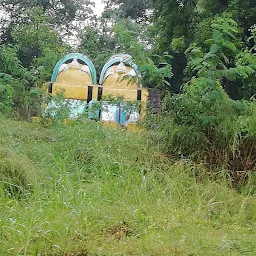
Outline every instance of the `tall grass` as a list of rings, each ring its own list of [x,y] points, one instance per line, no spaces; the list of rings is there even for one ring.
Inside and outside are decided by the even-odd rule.
[[[256,255],[255,241],[256,237],[256,195],[244,195],[230,189],[224,181],[211,181],[207,175],[198,175],[207,172],[202,165],[195,165],[185,160],[175,162],[170,160],[159,151],[160,145],[154,145],[146,134],[130,134],[122,130],[109,130],[94,122],[72,123],[65,125],[42,127],[38,124],[33,124],[0,119],[0,143],[5,150],[12,153],[13,163],[21,159],[29,163],[23,166],[24,172],[36,177],[32,191],[22,197],[5,193],[1,178],[0,211],[0,255],[164,255]],[[0,160],[7,158],[4,154]]]

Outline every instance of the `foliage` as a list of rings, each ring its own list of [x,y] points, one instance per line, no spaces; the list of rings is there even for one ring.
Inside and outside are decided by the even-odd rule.
[[[53,68],[58,59],[72,48],[62,42],[71,39],[73,34],[79,34],[80,44],[75,40],[68,41],[92,59],[99,75],[106,60],[115,53],[129,53],[141,72],[141,82],[145,87],[159,88],[163,96],[167,92],[183,92],[179,95],[166,96],[164,103],[165,107],[158,125],[154,125],[165,150],[179,156],[206,162],[210,168],[225,168],[230,170],[232,183],[247,182],[251,173],[255,168],[255,160],[253,156],[255,149],[255,135],[252,128],[254,123],[254,103],[242,101],[235,101],[228,98],[253,100],[256,94],[255,83],[256,60],[255,55],[255,1],[227,0],[166,1],[162,0],[138,1],[128,1],[124,0],[106,1],[106,10],[100,18],[94,17],[91,12],[92,3],[86,0],[72,1],[15,1],[3,0],[0,4],[8,19],[1,19],[2,29],[0,51],[0,111],[7,115],[13,113],[20,117],[29,117],[40,112],[42,95],[41,85],[49,78]],[[58,117],[62,119],[70,115],[60,102]],[[8,42],[12,45],[4,44]]]
[[[115,48],[116,44],[115,39],[111,36],[110,32],[105,30],[105,28],[86,26],[82,35],[80,36],[81,42],[79,46],[79,51],[91,58],[93,62],[96,69],[98,75],[100,75],[100,73],[104,65],[109,57],[114,53],[115,53]]]
[[[148,14],[147,12],[149,8],[149,1],[147,0],[116,0],[112,1],[108,0],[105,0],[106,6],[106,11],[112,10],[117,11],[118,11],[118,14],[119,18],[130,18],[137,21],[137,22],[141,22],[148,19]]]
[[[149,57],[145,63],[140,66],[140,70],[142,75],[142,84],[146,87],[151,88],[162,89],[170,87],[170,83],[165,79],[170,78],[171,78],[173,74],[172,75],[171,69],[171,65],[166,63],[163,63],[162,68],[160,64],[159,67],[153,62]]]
[[[38,8],[32,8],[24,14],[29,18],[27,23],[17,25],[12,31],[12,36],[14,41],[19,48],[19,57],[23,63],[24,66],[29,67],[32,65],[34,59],[42,56],[43,52],[47,49],[51,49],[52,52],[55,52],[55,55],[60,55],[64,53],[65,49],[61,43],[59,39],[58,35],[51,27],[51,18],[45,16],[42,9]]]
[[[42,92],[41,88],[43,83],[49,79],[55,64],[59,58],[65,51],[67,47],[61,43],[57,34],[50,26],[50,19],[44,15],[43,10],[39,8],[32,8],[32,9],[24,11],[24,15],[29,19],[27,23],[21,23],[14,28],[11,33],[16,44],[15,46],[0,45],[1,49],[1,62],[0,66],[1,74],[1,111],[6,114],[11,113],[19,117],[27,118],[33,115],[40,114],[42,98]]]
[[[63,36],[66,34],[71,34],[67,30],[72,29],[79,30],[75,25],[80,25],[80,23],[85,21],[92,16],[92,8],[94,4],[89,0],[69,0],[61,1],[55,0],[51,1],[47,0],[24,1],[2,0],[0,3],[0,9],[2,9],[3,13],[6,13],[6,18],[1,19],[1,26],[2,24],[0,35],[1,33],[2,40],[6,43],[12,42],[10,35],[13,30],[17,26],[23,26],[31,19],[26,15],[34,9],[41,9],[44,17],[51,17],[51,27],[58,31]],[[76,21],[76,23],[72,23],[72,21]]]
[[[2,112],[9,113],[11,112],[11,108],[13,104],[13,89],[12,85],[16,82],[17,85],[17,82],[13,76],[8,74],[9,72],[17,75],[19,74],[20,64],[15,54],[15,49],[8,47],[0,46],[0,78],[0,111]],[[9,63],[8,65],[6,64]]]
[[[246,95],[247,86],[249,86],[251,82],[255,82],[256,60],[255,56],[246,49],[242,49],[242,46],[238,36],[238,25],[234,20],[227,18],[217,17],[212,21],[211,28],[212,36],[205,41],[205,45],[203,49],[194,44],[187,49],[186,52],[188,56],[188,67],[192,72],[189,76],[196,74],[197,77],[206,77],[213,80],[211,82],[217,81],[221,84],[228,94],[231,94],[230,90],[232,85],[231,81],[235,81],[239,80],[243,82],[244,95]],[[256,91],[250,91],[252,96]]]
[[[184,50],[185,46],[184,36],[181,37],[177,38],[174,38],[171,43],[172,49],[173,51],[180,52],[183,50]]]
[[[202,48],[195,45],[191,45],[186,52],[188,59],[188,69],[193,76],[183,88],[183,93],[179,95],[167,96],[165,100],[165,106],[163,114],[163,121],[155,128],[160,135],[164,148],[168,153],[183,157],[189,157],[199,162],[204,161],[213,171],[216,167],[230,169],[230,180],[232,185],[241,185],[241,183],[246,183],[249,173],[255,170],[256,166],[256,161],[253,153],[256,149],[255,136],[255,132],[249,127],[255,120],[254,113],[255,103],[251,103],[243,101],[234,101],[229,98],[224,89],[226,80],[245,79],[255,75],[255,57],[247,51],[243,52],[237,51],[240,46],[237,42],[237,24],[233,20],[217,17],[212,23],[212,37],[205,42],[208,47],[208,52],[203,52]],[[232,56],[237,53],[237,57],[232,60]],[[244,119],[249,120],[247,124],[243,123]]]
[[[9,113],[11,112],[11,108],[13,104],[13,99],[12,101],[13,95],[13,89],[11,85],[6,83],[6,80],[10,80],[8,81],[13,82],[10,78],[3,75],[3,77],[1,77],[0,84],[0,112]],[[3,82],[2,80],[4,80],[4,84]],[[2,75],[1,73],[0,76]]]
[[[18,112],[21,111],[22,106],[21,105],[25,103],[22,96],[34,82],[35,77],[30,71],[23,67],[17,55],[17,48],[15,47],[0,45],[0,82],[1,86],[0,87],[2,92],[0,96],[1,102],[1,109],[4,113],[9,114],[12,110],[13,106]]]
[[[41,56],[33,60],[33,67],[38,77],[37,83],[39,86],[43,84],[45,81],[49,81],[54,68],[54,67],[59,59],[60,54],[57,54],[57,52],[52,50],[51,48],[43,48]]]
[[[204,50],[206,40],[212,38],[211,25],[216,16],[224,17],[228,17],[237,22],[239,33],[236,40],[244,48],[244,44],[248,44],[247,40],[253,33],[249,30],[255,23],[255,14],[256,2],[252,0],[247,1],[239,0],[231,0],[227,1],[211,0],[181,1],[172,0],[167,2],[163,0],[151,0],[150,2],[153,9],[152,20],[154,28],[157,33],[155,37],[155,51],[160,55],[164,52],[169,51],[173,56],[172,64],[174,75],[170,82],[172,87],[177,93],[184,81],[184,71],[186,67],[186,60],[184,56],[184,52],[191,44],[195,43]],[[244,80],[238,79],[237,80],[226,84],[226,90],[232,99],[241,99],[246,97],[248,99],[253,95],[252,88],[255,82],[249,79],[244,86]],[[248,48],[252,48],[255,44],[251,39]],[[229,54],[231,58],[235,58],[236,55]]]
[[[171,56],[167,52],[162,55],[164,56],[152,55],[150,51],[145,46],[145,41],[141,41],[143,32],[139,25],[134,23],[130,20],[118,20],[110,31],[108,30],[97,28],[95,29],[87,27],[85,32],[82,36],[82,41],[80,47],[81,50],[92,58],[99,74],[108,57],[116,53],[124,53],[132,55],[133,60],[139,67],[141,74],[141,82],[143,86],[148,87],[164,88],[170,86],[166,79],[172,77],[170,62]]]
[[[150,56],[150,52],[147,50],[139,43],[138,36],[135,32],[125,28],[122,24],[114,26],[115,36],[118,40],[119,44],[119,50],[127,53],[131,55],[134,61],[138,66],[141,73],[141,82],[143,86],[153,88],[163,88],[166,86],[170,86],[166,79],[171,77],[173,75],[171,71],[171,66],[165,61],[167,58],[168,62],[172,57],[166,52],[163,57],[158,55],[154,55]]]
[[[44,102],[45,105],[48,105],[42,114],[43,119],[42,120],[43,123],[50,119],[51,121],[49,122],[57,123],[61,123],[68,119],[71,113],[72,109],[70,105],[69,104],[68,100],[64,98],[63,90],[62,92],[58,93],[58,95],[53,97],[49,95],[45,97]]]
[[[168,108],[155,120],[150,122],[150,128],[157,134],[153,134],[157,142],[161,142],[163,151],[176,158],[189,158],[199,163],[202,162],[212,171],[211,176],[218,175],[221,170],[226,169],[228,174],[227,179],[233,187],[239,188],[248,182],[248,178],[255,170],[255,166],[256,162],[255,155],[256,146],[255,141],[255,131],[252,130],[252,124],[255,123],[255,104],[250,104],[246,102],[238,102],[230,100],[222,89],[211,90],[208,86],[206,92],[203,87],[208,83],[202,79],[195,81],[196,83],[186,88],[184,94],[177,96],[173,96],[165,100]]]

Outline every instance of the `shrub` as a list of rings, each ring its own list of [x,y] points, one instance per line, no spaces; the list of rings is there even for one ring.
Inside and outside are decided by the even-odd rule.
[[[215,91],[215,90],[206,92],[201,95],[198,91],[194,94],[189,94],[190,87],[187,92],[181,95],[168,96],[164,99],[167,109],[163,109],[161,115],[148,121],[147,126],[155,132],[154,140],[161,144],[164,152],[177,157],[182,157],[191,158],[195,161],[200,162],[205,162],[210,170],[217,172],[224,168],[229,171],[232,184],[243,184],[247,182],[249,173],[256,170],[256,133],[255,129],[256,121],[256,107],[255,103],[234,101],[226,97],[225,93],[222,89]],[[194,86],[193,90],[196,90]]]
[[[3,192],[9,196],[15,196],[22,197],[26,195],[30,194],[35,184],[35,175],[33,167],[30,161],[24,156],[20,156],[10,150],[6,150],[0,147],[0,184],[2,184]]]
[[[233,184],[247,183],[249,173],[256,170],[256,150],[255,111],[256,106],[254,102],[240,101],[236,101],[229,98],[225,90],[225,80],[233,81],[236,79],[246,80],[255,74],[256,57],[247,50],[241,50],[241,46],[237,38],[238,34],[238,26],[235,21],[227,18],[216,17],[211,24],[212,37],[205,41],[205,50],[195,45],[191,45],[186,52],[188,60],[187,74],[191,76],[187,84],[184,85],[182,94],[173,96],[167,95],[163,102],[163,111],[161,117],[153,128],[159,134],[156,138],[162,142],[164,151],[177,156],[188,157],[199,162],[203,161],[208,165],[209,169],[219,171],[220,167],[228,170],[232,185]]]

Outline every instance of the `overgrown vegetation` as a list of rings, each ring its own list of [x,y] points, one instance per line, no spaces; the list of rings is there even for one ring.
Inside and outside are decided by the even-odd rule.
[[[149,127],[156,131],[163,146],[163,150],[176,156],[191,158],[199,162],[203,161],[213,173],[226,168],[231,185],[238,186],[245,184],[249,181],[249,177],[255,176],[256,165],[255,152],[256,154],[255,127],[255,101],[235,101],[229,98],[225,91],[225,86],[228,81],[232,81],[238,79],[246,80],[255,75],[256,60],[255,56],[250,53],[250,49],[246,49],[238,50],[239,44],[237,40],[237,24],[232,20],[217,17],[212,23],[211,28],[212,36],[208,38],[205,42],[204,50],[196,45],[191,45],[186,52],[188,60],[187,72],[191,77],[189,81],[184,85],[182,94],[172,96],[168,95],[164,98],[163,111],[161,116],[156,117],[156,125],[152,126],[152,122],[149,122]],[[236,55],[231,64],[230,57]]]
[[[255,239],[256,201],[252,194],[253,186],[246,186],[239,195],[235,190],[230,190],[223,180],[214,182],[207,177],[207,171],[202,164],[197,165],[187,160],[171,161],[159,151],[159,146],[152,143],[145,134],[128,134],[122,130],[107,129],[94,122],[71,122],[67,125],[51,125],[44,128],[37,124],[0,119],[0,142],[4,149],[0,156],[0,168],[5,167],[6,172],[16,166],[22,171],[23,177],[18,174],[10,179],[1,180],[0,199],[0,251],[1,255],[150,255],[256,255]],[[32,187],[21,198],[18,191],[6,192],[6,184],[20,184],[25,176],[27,180],[35,176],[36,180],[31,183]]]
[[[0,255],[256,255],[255,245],[256,141],[256,57],[255,0],[198,0],[194,1],[164,0],[125,0],[105,1],[105,11],[97,18],[92,11],[93,2],[85,0],[47,1],[23,1],[1,0],[0,5],[0,208]],[[128,134],[121,130],[106,130],[96,123],[84,120],[70,120],[66,126],[62,121],[69,116],[68,108],[58,108],[54,121],[49,123],[46,115],[40,125],[16,121],[27,120],[41,114],[43,95],[42,85],[49,80],[55,63],[67,53],[78,51],[89,56],[95,64],[98,76],[107,59],[115,53],[129,53],[138,65],[141,73],[140,83],[145,87],[156,88],[162,92],[162,111],[156,115],[149,115],[143,124],[148,131],[142,134]],[[59,95],[55,100],[62,105],[63,96]]]

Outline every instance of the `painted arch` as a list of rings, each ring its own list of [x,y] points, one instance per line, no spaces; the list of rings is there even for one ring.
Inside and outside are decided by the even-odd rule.
[[[101,72],[100,78],[99,80],[99,84],[104,86],[104,82],[105,82],[107,78],[106,76],[111,67],[115,67],[122,62],[130,71],[134,73],[135,74],[133,75],[138,77],[138,80],[141,76],[137,65],[132,61],[132,57],[130,55],[126,54],[116,54],[118,55],[114,55],[108,59]],[[137,87],[141,87],[141,83],[140,85],[138,82]],[[118,78],[113,78],[116,79]],[[117,84],[119,83],[118,81]]]
[[[95,84],[97,83],[96,71],[94,66],[91,60],[85,56],[79,53],[71,53],[69,54],[68,54],[60,60],[57,63],[54,68],[51,78],[51,82],[56,82],[57,76],[58,78],[58,73],[61,66],[68,62],[69,62],[75,58],[79,61],[79,60],[85,63],[88,67],[89,68],[92,79],[92,83]]]

